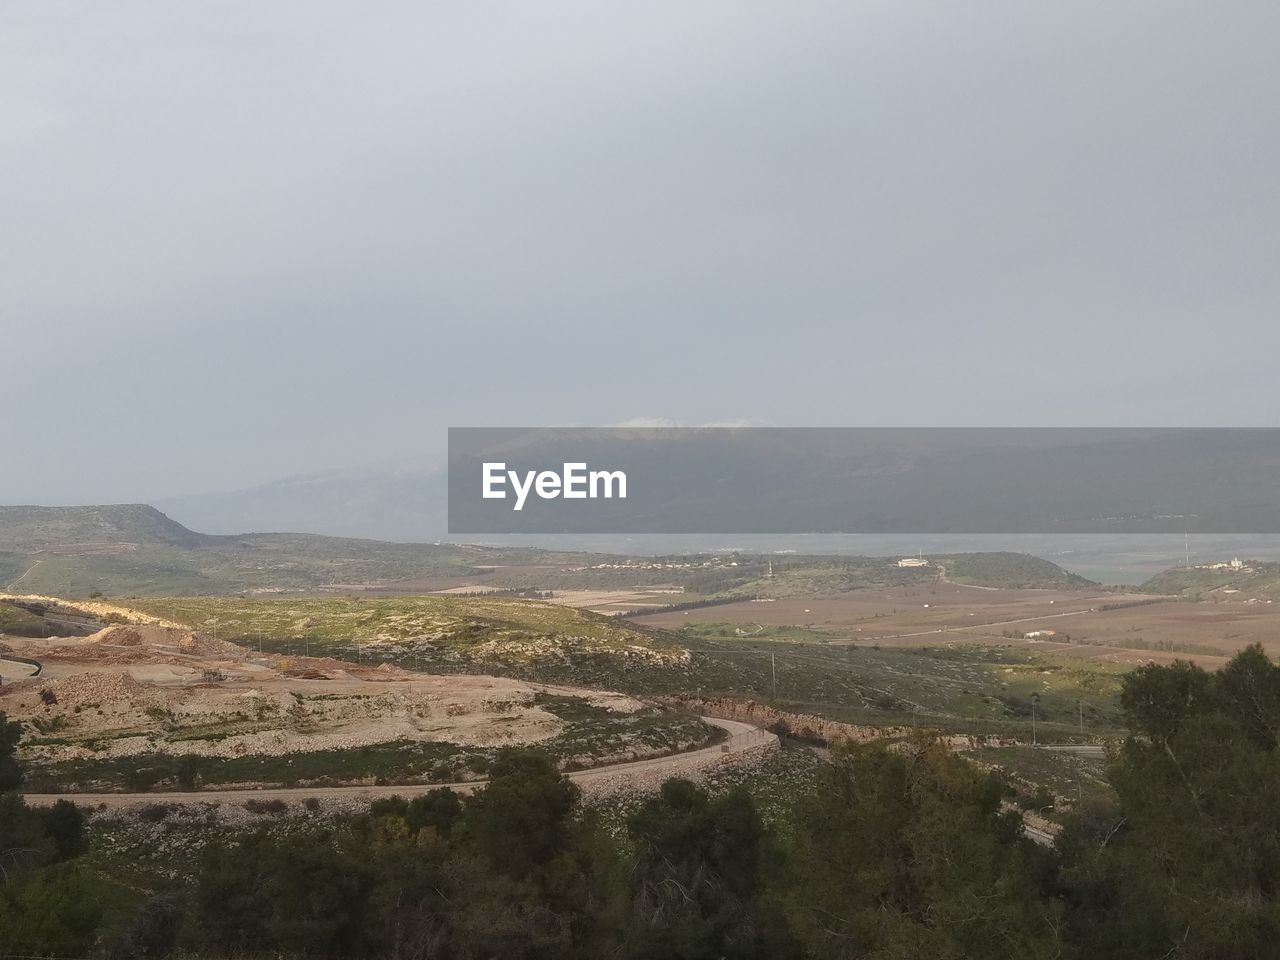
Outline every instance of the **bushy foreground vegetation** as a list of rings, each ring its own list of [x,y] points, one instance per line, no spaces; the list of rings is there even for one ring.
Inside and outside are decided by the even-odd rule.
[[[380,800],[364,815],[280,837],[265,830],[218,838],[188,881],[129,889],[95,873],[85,858],[81,818],[69,805],[34,813],[14,794],[13,725],[0,726],[4,815],[0,819],[0,954],[122,957],[655,958],[816,958],[820,960],[951,958],[1235,958],[1280,956],[1280,810],[1273,801],[1280,782],[1280,669],[1253,647],[1213,676],[1190,664],[1143,667],[1125,681],[1122,700],[1130,732],[1109,774],[1116,795],[1087,802],[1070,817],[1055,850],[1026,840],[1000,780],[925,737],[894,749],[878,744],[839,747],[791,807],[784,832],[767,828],[749,793],[740,788],[713,794],[679,779],[633,809],[619,830],[580,804],[577,790],[542,753],[518,750],[498,758],[490,785],[471,799],[440,790],[412,801]]]

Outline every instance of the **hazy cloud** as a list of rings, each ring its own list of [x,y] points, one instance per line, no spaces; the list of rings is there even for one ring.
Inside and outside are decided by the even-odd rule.
[[[361,4],[9,3],[0,14],[0,302],[8,458],[0,467],[0,499],[136,499],[248,485],[292,474],[438,457],[447,424],[619,423],[641,410],[662,421],[798,424],[1265,424],[1275,403],[1280,205],[1276,37],[1280,12],[1272,3],[909,3]]]

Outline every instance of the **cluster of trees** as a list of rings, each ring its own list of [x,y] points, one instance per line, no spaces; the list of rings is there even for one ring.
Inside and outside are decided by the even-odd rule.
[[[1280,670],[1257,645],[1236,655],[1224,669],[1211,674],[1189,663],[1143,667],[1126,677],[1121,698],[1131,732],[1110,775],[1117,799],[1081,811],[1070,821],[1059,843],[1063,865],[1062,883],[1070,899],[1071,937],[1091,957],[1246,958],[1280,956],[1280,677]]]
[[[897,749],[875,744],[840,746],[775,831],[766,828],[750,795],[740,790],[714,795],[687,781],[671,779],[618,827],[581,808],[576,787],[541,753],[515,750],[501,757],[488,788],[466,799],[442,789],[412,800],[379,800],[363,817],[283,838],[265,831],[228,839],[209,849],[192,883],[125,897],[83,866],[83,823],[70,805],[33,813],[15,796],[14,725],[0,725],[0,782],[7,787],[0,823],[5,870],[0,876],[0,952],[33,956],[507,958],[866,960],[1232,958],[1280,956],[1280,760],[1280,669],[1253,647],[1215,675],[1188,664],[1143,667],[1126,678],[1122,702],[1132,730],[1111,771],[1116,796],[1075,812],[1054,849],[1027,840],[1001,781],[927,738]]]
[[[22,729],[0,712],[0,955],[27,953],[29,947],[38,948],[40,956],[83,956],[83,950],[95,943],[112,906],[114,889],[81,862],[88,847],[84,816],[74,804],[62,800],[51,807],[38,810],[29,809],[16,791],[21,781],[21,771],[14,754]]]

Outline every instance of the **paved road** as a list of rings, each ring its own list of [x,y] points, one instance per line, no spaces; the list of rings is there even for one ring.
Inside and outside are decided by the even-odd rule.
[[[465,795],[485,785],[486,780],[447,784],[389,785],[208,790],[186,792],[108,793],[25,794],[28,805],[48,806],[60,799],[68,799],[80,804],[118,808],[136,805],[163,803],[171,804],[184,803],[240,802],[248,800],[364,799],[397,795],[409,798],[443,786]],[[704,721],[725,730],[730,736],[727,740],[710,747],[675,755],[610,765],[568,773],[569,778],[583,786],[596,781],[654,772],[673,776],[723,758],[778,741],[776,736],[753,725],[737,721],[703,717]]]
[[[1064,744],[1060,745],[1040,745],[1039,749],[1054,752],[1073,754],[1084,757],[1103,759],[1106,757],[1106,746],[1097,744]]]

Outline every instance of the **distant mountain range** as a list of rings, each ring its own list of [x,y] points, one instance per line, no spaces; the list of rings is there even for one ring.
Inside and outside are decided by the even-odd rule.
[[[222,535],[250,531],[296,531],[333,536],[365,538],[403,542],[429,542],[444,538],[447,528],[447,478],[443,471],[418,468],[346,471],[288,478],[263,485],[231,491],[184,496],[155,501],[157,507],[193,528]]]
[[[836,431],[830,445],[819,444],[807,431],[706,431],[679,450],[660,437],[649,447],[620,430],[616,442],[594,443],[604,462],[633,460],[635,515],[614,528],[633,536],[670,537],[674,531],[752,531],[758,535],[799,531],[858,532],[869,534],[1172,534],[1190,533],[1248,535],[1280,531],[1280,502],[1273,479],[1280,468],[1280,430],[1223,430],[870,431],[851,456]],[[192,528],[222,535],[248,531],[293,531],[404,542],[447,540],[449,495],[445,469],[416,467],[340,471],[290,478],[248,489],[161,499],[155,506]],[[543,535],[542,542],[565,548],[587,545],[596,527],[560,513],[547,529],[576,532]],[[515,454],[553,460],[582,449],[576,432],[561,444],[534,438],[543,448]],[[487,543],[528,543],[501,534],[487,534]],[[666,519],[662,528],[644,526],[657,513]],[[614,536],[610,549],[625,550],[623,536]]]

